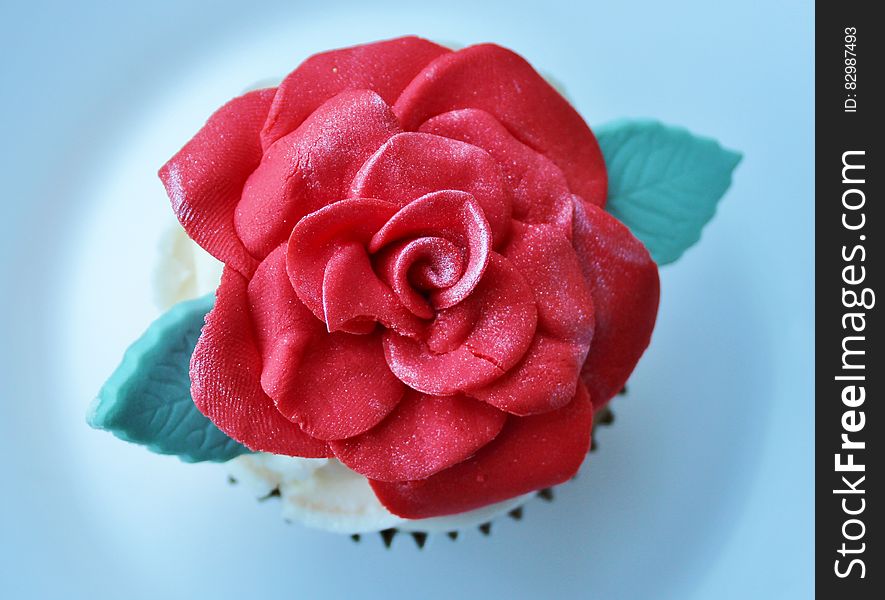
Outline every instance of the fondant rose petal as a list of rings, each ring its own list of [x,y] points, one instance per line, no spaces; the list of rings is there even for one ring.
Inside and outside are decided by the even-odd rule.
[[[362,435],[344,440],[329,442],[338,459],[351,469],[369,478],[386,481],[422,479],[460,462],[468,458],[498,435],[506,419],[505,414],[483,403],[461,396],[430,396],[410,391],[391,414],[377,426]]]
[[[538,312],[538,333],[524,358],[503,376],[485,387],[471,391],[470,395],[510,413],[518,415],[536,414],[563,407],[574,396],[576,384],[593,335],[594,309],[590,291],[582,273],[580,262],[571,244],[561,232],[558,226],[515,223],[511,239],[505,251],[507,258],[519,271],[533,290]]]
[[[323,284],[327,265],[333,256],[341,247],[353,243],[368,245],[372,237],[399,209],[396,205],[382,200],[366,199],[351,199],[331,204],[301,219],[291,233],[287,248],[287,267],[292,285],[301,301],[322,321],[326,316],[323,301]]]
[[[174,156],[160,169],[159,175],[171,200],[173,210],[190,237],[211,254],[246,276],[251,275],[258,263],[246,249],[235,231],[234,214],[247,178],[259,165],[262,156],[259,134],[274,95],[273,88],[250,92],[229,102],[212,115],[200,131]]]
[[[215,306],[207,316],[205,326],[192,356],[190,368],[192,396],[197,407],[226,434],[254,450],[303,457],[324,457],[330,454],[326,443],[309,436],[298,425],[287,420],[277,411],[272,400],[263,392],[260,383],[262,360],[256,344],[249,310],[246,279],[230,267],[226,267],[219,286]]]
[[[501,168],[487,152],[473,145],[443,137],[424,133],[402,133],[391,138],[364,164],[353,180],[349,195],[353,197],[381,198],[404,205],[426,194],[443,190],[457,190],[471,194],[482,209],[496,243],[503,240],[508,230],[511,213],[511,202],[505,190]]]
[[[532,341],[537,323],[537,312],[532,291],[523,278],[506,259],[492,252],[485,275],[470,297],[453,307],[439,312],[439,316],[430,327],[426,343],[391,332],[385,333],[384,344],[386,357],[392,371],[411,388],[431,395],[448,395],[483,387],[502,375],[522,358]]]
[[[293,366],[292,393],[278,400],[277,407],[282,414],[301,425],[304,431],[319,439],[332,440],[353,437],[371,429],[393,410],[403,396],[406,387],[392,374],[385,361],[380,334],[354,335],[343,333],[327,333],[312,339],[302,353],[298,364]]]
[[[364,246],[357,243],[342,245],[331,257],[326,267],[323,283],[323,307],[328,331],[345,331],[355,333],[364,333],[372,330],[376,321],[404,335],[416,337],[423,328],[422,322],[406,308],[390,288],[379,280],[373,269]]]
[[[423,343],[393,332],[386,332],[384,339],[384,349],[388,364],[397,377],[413,389],[434,395],[450,395],[485,385],[503,375],[503,371],[492,361],[474,352],[468,346],[463,345],[443,354],[435,354]]]
[[[286,268],[286,246],[282,245],[261,263],[248,285],[248,299],[262,361],[261,383],[264,390],[271,398],[278,400],[293,394],[293,377],[302,354],[313,338],[325,335],[324,326],[299,300],[290,284]]]
[[[467,261],[457,282],[442,289],[432,291],[430,296],[435,308],[442,309],[455,305],[470,294],[482,276],[487,264],[492,242],[490,227],[481,209],[471,194],[453,190],[428,193],[408,204],[392,217],[372,239],[369,248],[373,252],[398,239],[435,235],[456,241],[467,254]]]
[[[557,409],[569,403],[574,395],[583,362],[586,356],[586,347],[539,333],[535,338],[522,360],[505,374],[485,387],[470,391],[469,395],[509,413],[522,416],[542,413]]]
[[[477,109],[465,109],[448,112],[432,118],[421,125],[420,131],[460,140],[479,147],[487,151],[500,165],[513,202],[513,218],[528,223],[547,223],[559,225],[570,237],[573,211],[570,189],[562,171],[549,159],[517,140],[497,119],[487,112]]]
[[[400,517],[414,519],[434,517],[463,512],[567,481],[576,473],[589,449],[593,410],[584,386],[579,384],[575,399],[563,408],[540,415],[519,418],[511,417],[496,438],[471,458],[425,479],[394,482],[370,481],[377,497],[388,510]]]
[[[570,341],[587,351],[593,334],[594,320],[594,307],[590,287],[584,277],[580,261],[570,241],[563,235],[558,227],[550,225],[529,225],[515,222],[511,239],[503,254],[517,269],[529,284],[534,293],[538,309],[539,329],[559,339]]]
[[[393,104],[405,86],[432,60],[450,50],[418,37],[402,37],[396,39],[326,52],[310,57],[284,79],[277,91],[261,136],[263,147],[267,148],[276,141],[294,130],[315,110],[328,99],[345,90],[372,90],[389,104]]]
[[[659,299],[659,285],[658,270],[645,247],[622,223],[599,208],[576,199],[575,227],[573,241],[592,292],[596,322],[594,335],[587,360],[582,369],[582,377],[589,390],[595,406],[602,406],[621,390],[650,341],[656,318]]]
[[[361,166],[385,141],[401,129],[391,110],[376,93],[365,90],[344,92],[327,101],[306,119],[299,128],[281,139],[267,149],[261,162],[244,185],[242,199],[235,213],[236,230],[246,247],[256,256],[264,256],[287,239],[296,223],[304,216],[330,203],[347,198],[350,181]]]
[[[280,246],[261,264],[248,287],[248,294],[263,360],[262,386],[282,413],[316,438],[335,439],[358,434],[375,425],[394,408],[405,388],[386,367],[379,335],[328,334],[322,323],[300,302],[291,286],[285,264],[287,248]]]
[[[428,65],[406,88],[393,107],[405,130],[414,130],[431,117],[457,109],[476,108],[490,113],[521,141],[551,159],[565,174],[571,190],[593,204],[604,206],[606,194],[606,175],[605,164],[598,144],[590,129],[575,109],[538,74],[525,59],[511,51],[492,44],[482,44],[440,56]]]

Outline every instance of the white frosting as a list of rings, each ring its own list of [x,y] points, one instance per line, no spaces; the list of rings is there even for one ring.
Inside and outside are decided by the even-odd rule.
[[[158,244],[159,257],[154,270],[154,301],[161,311],[165,311],[178,302],[202,296],[214,292],[219,284],[224,265],[193,242],[186,234],[182,227],[175,221],[162,236]]]
[[[472,511],[450,516],[416,520],[403,519],[392,514],[378,501],[365,477],[349,469],[336,459],[309,459],[260,453],[238,457],[224,464],[232,477],[250,489],[259,499],[279,488],[283,517],[312,527],[340,533],[364,533],[395,527],[408,531],[427,531],[431,532],[461,530],[482,524],[523,504],[535,494],[528,494]],[[154,277],[155,299],[160,309],[165,310],[177,302],[214,292],[220,280],[223,265],[190,240],[177,222],[160,240],[160,255]]]

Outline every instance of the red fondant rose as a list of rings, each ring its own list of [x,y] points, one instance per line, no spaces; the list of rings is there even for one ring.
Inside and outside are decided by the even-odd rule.
[[[420,38],[405,38],[316,55],[306,61],[274,89],[251,92],[226,104],[160,172],[177,215],[190,236],[227,266],[190,367],[196,405],[227,434],[255,450],[307,457],[333,456],[370,479],[378,497],[394,514],[415,518],[460,512],[564,481],[574,474],[588,449],[593,411],[619,391],[649,341],[658,303],[658,271],[642,244],[602,209],[606,192],[605,164],[593,134],[575,110],[518,55],[494,45],[480,45],[453,52]]]

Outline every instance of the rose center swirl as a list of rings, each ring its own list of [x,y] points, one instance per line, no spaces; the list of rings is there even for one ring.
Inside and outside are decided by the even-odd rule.
[[[408,204],[393,216],[373,237],[369,245],[369,252],[380,253],[379,262],[381,272],[404,306],[417,316],[427,319],[433,318],[435,311],[453,306],[468,296],[477,285],[488,263],[491,246],[491,233],[483,211],[470,193],[447,190],[428,194]]]

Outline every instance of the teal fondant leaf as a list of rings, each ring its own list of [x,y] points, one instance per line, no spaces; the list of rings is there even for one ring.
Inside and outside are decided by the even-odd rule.
[[[109,431],[123,440],[143,445],[156,453],[177,455],[186,462],[225,461],[250,451],[223,433],[197,409],[190,395],[189,363],[207,313],[213,306],[214,294],[197,299],[180,303],[158,318],[126,352],[120,365],[104,385],[89,412],[87,420],[92,427]]]
[[[653,120],[619,120],[594,129],[601,147],[608,171],[609,187],[606,209],[623,223],[646,245],[655,261],[660,265],[674,262],[688,248],[699,240],[702,228],[714,215],[717,204],[730,185],[732,172],[741,160],[740,153],[726,149],[713,139],[696,136],[685,129],[667,126]]]

